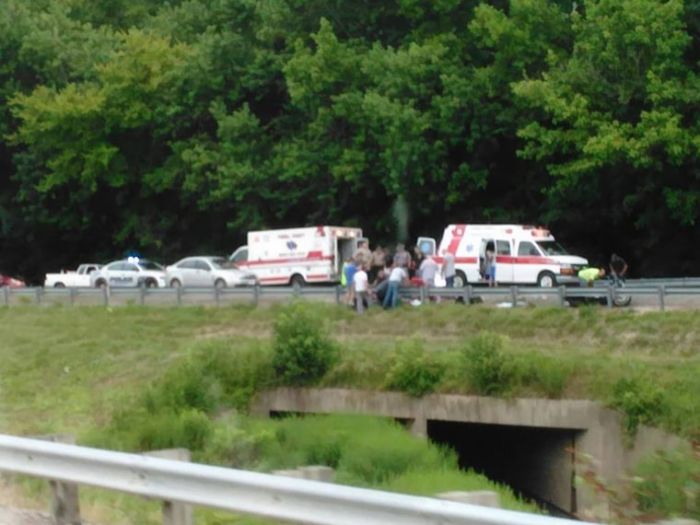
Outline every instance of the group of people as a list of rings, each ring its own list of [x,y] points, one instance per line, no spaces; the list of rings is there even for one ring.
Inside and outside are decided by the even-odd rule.
[[[627,262],[620,256],[614,253],[613,252],[609,264],[609,274],[614,284],[619,285],[621,280],[625,278],[628,270]],[[603,279],[606,275],[606,269],[604,268],[589,267],[583,269],[578,272],[578,276],[582,283],[588,286],[592,286],[595,280]]]
[[[433,256],[425,253],[418,245],[410,253],[402,243],[397,244],[393,254],[382,247],[378,246],[371,252],[366,241],[361,241],[352,257],[345,262],[340,283],[347,288],[346,300],[348,304],[354,306],[361,314],[373,300],[387,309],[396,307],[399,302],[399,287],[408,285],[434,287],[437,274],[441,271],[448,287],[454,286],[455,268],[454,254],[445,253],[441,270]]]

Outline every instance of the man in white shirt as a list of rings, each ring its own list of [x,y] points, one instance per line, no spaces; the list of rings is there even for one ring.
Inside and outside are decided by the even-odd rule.
[[[356,307],[358,314],[362,314],[364,312],[365,304],[369,304],[367,300],[368,294],[368,276],[365,266],[361,266],[355,273],[353,277],[353,282],[355,293],[355,297]]]
[[[408,279],[406,269],[401,266],[394,264],[388,279],[388,288],[384,299],[383,306],[385,308],[393,308],[397,306],[399,297],[399,288],[402,283]]]

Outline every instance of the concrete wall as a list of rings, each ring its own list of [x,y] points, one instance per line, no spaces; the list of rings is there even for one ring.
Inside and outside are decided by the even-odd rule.
[[[542,438],[529,439],[527,449],[522,451],[514,465],[515,477],[528,484],[538,496],[569,512],[576,512],[585,517],[599,511],[600,502],[595,494],[583,487],[572,487],[576,468],[570,449],[572,444],[576,455],[585,454],[595,459],[593,467],[602,479],[613,483],[618,480],[643,457],[657,450],[674,448],[686,444],[683,440],[659,430],[645,427],[639,429],[636,439],[631,443],[624,436],[621,414],[603,407],[600,403],[584,400],[517,399],[508,400],[486,397],[450,395],[430,395],[416,399],[401,393],[360,391],[345,389],[303,389],[281,388],[260,393],[252,406],[253,413],[266,416],[273,412],[322,413],[338,412],[371,414],[409,421],[415,435],[428,436],[429,422],[455,422],[539,429],[557,429],[564,432],[542,433]]]

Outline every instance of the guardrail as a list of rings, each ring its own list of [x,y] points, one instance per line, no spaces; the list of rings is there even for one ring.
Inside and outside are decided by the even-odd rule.
[[[74,306],[81,298],[106,307],[124,303],[144,305],[149,304],[184,305],[188,297],[195,298],[200,305],[220,305],[238,299],[257,305],[262,300],[275,300],[304,297],[308,298],[319,297],[341,304],[345,293],[341,286],[276,287],[255,287],[236,288],[101,288],[3,288],[0,305],[9,306],[16,300],[23,303],[40,305],[49,302],[62,301]],[[654,284],[640,280],[627,282],[623,288],[600,283],[592,287],[568,287],[544,288],[529,286],[500,286],[492,288],[469,285],[463,288],[443,288],[403,287],[400,292],[403,298],[418,299],[424,302],[432,298],[451,299],[470,304],[487,297],[501,297],[512,306],[520,306],[525,298],[554,299],[559,306],[590,302],[601,302],[611,308],[620,304],[620,300],[625,297],[638,298],[653,297],[653,302],[661,311],[665,310],[667,298],[683,296],[697,298],[697,307],[700,308],[700,285],[696,286],[687,281],[684,285]]]
[[[397,523],[408,525],[574,525],[581,522],[422,497],[405,495],[204,465],[10,436],[0,434],[0,471],[29,475],[59,482],[81,484],[138,495],[169,502],[196,505],[279,520],[321,525],[383,525]]]

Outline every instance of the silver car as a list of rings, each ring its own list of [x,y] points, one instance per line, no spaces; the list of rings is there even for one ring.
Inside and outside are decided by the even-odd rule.
[[[255,286],[258,281],[254,274],[240,270],[232,266],[224,257],[208,256],[194,256],[185,258],[166,268],[167,282],[171,287],[209,287],[213,286],[219,288],[245,286]]]
[[[134,258],[124,259],[126,260],[115,261],[110,263],[95,271],[90,274],[90,285],[100,288],[108,286],[113,287],[136,287],[140,286],[151,287],[164,287],[166,283],[164,268],[159,264],[149,260]]]

